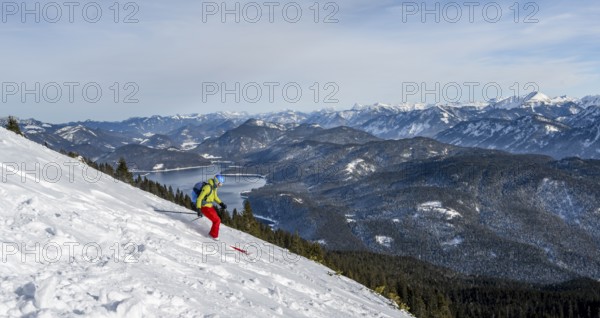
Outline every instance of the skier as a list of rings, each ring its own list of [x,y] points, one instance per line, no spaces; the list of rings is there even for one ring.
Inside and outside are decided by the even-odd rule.
[[[226,209],[227,205],[221,201],[217,194],[217,190],[224,182],[224,176],[218,174],[213,178],[204,183],[199,183],[193,187],[200,190],[197,198],[195,201],[195,205],[197,209],[198,216],[201,217],[201,213],[205,216],[213,223],[209,234],[214,240],[219,240],[219,230],[221,221],[214,207],[215,203],[219,204],[222,209]]]

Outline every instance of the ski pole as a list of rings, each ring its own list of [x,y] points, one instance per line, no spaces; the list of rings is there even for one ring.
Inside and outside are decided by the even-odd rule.
[[[159,210],[155,210],[155,212],[164,213],[182,214],[190,214],[197,215],[197,213],[191,212],[185,212],[175,211]]]

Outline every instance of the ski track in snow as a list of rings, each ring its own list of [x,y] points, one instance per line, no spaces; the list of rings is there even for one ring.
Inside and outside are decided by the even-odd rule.
[[[221,226],[221,242],[214,242],[206,236],[210,226],[207,218],[191,223],[189,216],[159,214],[152,209],[183,211],[180,207],[105,176],[94,182],[90,181],[98,176],[94,170],[87,170],[87,182],[82,163],[70,170],[66,163],[75,161],[0,128],[0,160],[2,172],[0,186],[0,233],[2,240],[0,275],[0,315],[11,317],[337,317],[410,317],[407,313],[396,310],[385,299],[347,278],[329,274],[329,269],[235,230]],[[33,171],[36,163],[43,167],[62,167],[61,175],[58,179],[40,172],[38,177]],[[226,246],[233,245],[248,249],[251,255],[246,256]],[[23,164],[29,171],[20,171]]]

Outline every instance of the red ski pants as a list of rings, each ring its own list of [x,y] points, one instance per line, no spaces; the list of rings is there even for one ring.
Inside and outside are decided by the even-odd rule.
[[[219,234],[219,230],[221,222],[221,220],[218,215],[216,211],[213,207],[208,207],[206,206],[201,208],[201,212],[212,222],[212,226],[209,235],[214,238],[218,238]]]

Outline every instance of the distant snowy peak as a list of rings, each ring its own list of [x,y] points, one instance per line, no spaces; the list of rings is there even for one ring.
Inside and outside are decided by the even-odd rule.
[[[327,112],[341,113],[345,112],[364,113],[362,112],[377,113],[400,114],[416,111],[423,111],[438,107],[451,107],[455,108],[472,107],[479,109],[485,108],[491,105],[497,105],[501,102],[507,103],[526,98],[524,97],[512,97],[510,98],[504,99],[497,103],[481,102],[444,102],[432,104],[433,103],[411,103],[389,104],[377,103],[370,105],[364,105],[356,103],[350,110],[340,111],[330,110]],[[515,104],[519,104],[519,102],[515,102]],[[325,113],[325,110],[321,111]]]
[[[428,104],[424,103],[413,103],[415,104],[408,103],[404,103],[396,106],[399,110],[407,112],[410,111],[424,110],[432,107],[433,105]]]
[[[419,103],[385,104],[381,103],[377,103],[370,105],[363,105],[356,103],[351,109],[351,111],[360,112],[366,111],[375,112],[380,112],[385,111],[398,113],[425,110],[436,107],[453,107],[457,108],[466,107],[473,107],[482,109],[490,106],[496,108],[503,109],[526,108],[547,105],[559,106],[568,103],[576,103],[580,100],[565,95],[552,98],[540,92],[533,92],[526,95],[518,96],[512,96],[489,102],[453,102],[449,103],[445,102],[435,104]],[[600,96],[596,96],[596,101],[591,96],[587,102],[591,104],[596,103],[600,106]]]
[[[549,105],[553,104],[553,100],[546,95],[542,93],[538,92],[533,92],[529,94],[524,96],[512,96],[491,104],[491,106],[501,109],[510,109],[527,107],[531,107],[545,105]]]
[[[526,102],[534,102],[551,103],[552,100],[546,95],[540,92],[533,92],[526,96]]]
[[[600,95],[590,95],[582,98],[579,102],[581,107],[586,108],[590,106],[600,106]]]
[[[82,125],[77,125],[75,126],[67,126],[58,130],[56,133],[58,135],[62,138],[72,142],[74,142],[77,135],[91,135],[95,137],[97,137],[97,136],[94,132]]]
[[[389,104],[377,102],[371,105],[364,105],[356,103],[354,105],[351,110],[356,111],[366,111],[364,110],[371,111],[392,110],[396,110],[394,106]]]
[[[246,112],[224,111],[221,111],[216,113],[218,115],[223,119],[232,120],[240,119],[248,117],[250,115]]]
[[[574,97],[571,97],[566,95],[562,95],[562,96],[555,97],[551,99],[551,104],[559,104],[574,103],[578,103],[579,101],[579,99]]]
[[[370,105],[363,105],[356,102],[350,111],[361,112],[366,112],[364,111],[372,112],[376,112],[383,113],[381,112],[395,113],[406,112],[418,110],[422,110],[435,106],[430,104],[420,103],[409,103],[393,104],[389,104],[377,102],[377,103]]]
[[[305,121],[308,116],[308,114],[299,111],[291,110],[286,110],[278,112],[272,112],[260,115],[259,117],[264,120],[270,122],[278,124],[292,124],[299,123]]]
[[[229,120],[233,120],[249,116],[247,112],[224,111],[214,112],[216,113],[206,114],[200,114],[196,113],[192,114],[179,114],[167,117],[159,116],[153,116],[149,118],[168,120],[166,119],[173,120],[195,120],[200,121],[212,119]]]
[[[527,108],[541,106],[561,106],[569,104],[575,104],[584,108],[593,105],[600,106],[600,95],[591,96],[587,96],[581,99],[565,95],[557,96],[552,98],[541,92],[535,91],[525,95],[508,97],[490,101],[441,102],[436,104],[422,103],[412,103],[406,102],[397,104],[377,102],[373,104],[366,104],[356,103],[349,109],[338,110],[334,108],[324,108],[313,113],[325,115],[330,114],[336,114],[346,119],[356,114],[365,113],[378,113],[397,114],[414,111],[420,111],[429,109],[437,106],[461,108],[462,107],[474,107],[480,109],[491,107],[503,109]],[[300,113],[300,117],[298,112],[288,110],[280,112],[264,114],[260,114],[255,116],[273,122],[283,122],[280,120],[272,120],[272,118],[286,116],[300,118],[308,118],[311,114]]]
[[[435,106],[450,107],[458,108],[465,107],[473,107],[478,109],[482,109],[487,107],[490,106],[490,102],[476,101],[469,101],[467,102],[459,102],[441,103],[435,104]],[[428,105],[423,105],[426,106]],[[423,107],[426,108],[428,107]]]
[[[244,124],[251,126],[263,127],[268,128],[282,130],[286,130],[285,126],[278,124],[259,119],[250,119]]]

